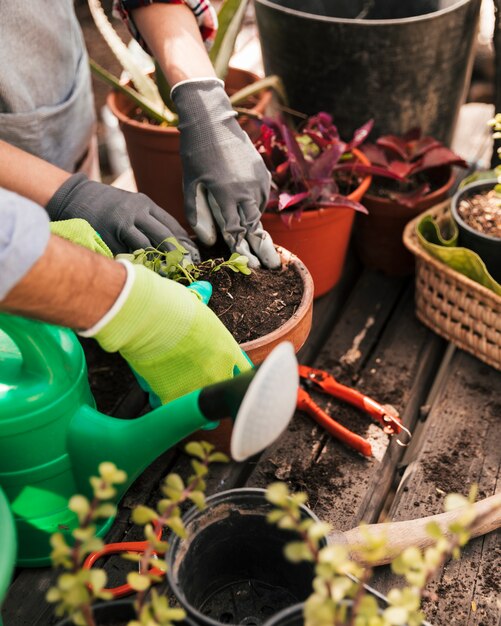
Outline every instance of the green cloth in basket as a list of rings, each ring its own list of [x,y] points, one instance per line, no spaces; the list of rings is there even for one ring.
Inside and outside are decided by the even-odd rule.
[[[458,232],[456,225],[452,219],[446,217],[439,224],[433,216],[425,215],[417,225],[417,235],[420,243],[427,252],[453,269],[486,287],[501,296],[501,286],[489,273],[484,263],[478,254],[469,249],[457,246]]]

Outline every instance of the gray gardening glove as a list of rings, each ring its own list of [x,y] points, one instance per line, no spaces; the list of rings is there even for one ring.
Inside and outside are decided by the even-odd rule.
[[[88,180],[84,174],[78,173],[68,178],[52,197],[46,207],[51,221],[57,221],[78,218],[85,219],[97,231],[114,255],[150,246],[158,247],[167,237],[175,237],[189,252],[192,260],[197,263],[200,259],[199,252],[187,233],[176,220],[142,193],[132,193],[104,184]],[[171,249],[171,244],[163,244],[162,249]]]
[[[280,267],[280,260],[269,234],[263,229],[260,219],[268,199],[270,188],[270,175],[263,161],[247,135],[238,124],[235,112],[224,89],[224,83],[217,78],[204,79],[183,81],[173,87],[171,95],[179,116],[179,123],[186,217],[199,239],[206,245],[214,245],[217,236],[216,223],[220,230],[229,248],[248,257],[250,267],[258,267],[260,263],[269,268]]]

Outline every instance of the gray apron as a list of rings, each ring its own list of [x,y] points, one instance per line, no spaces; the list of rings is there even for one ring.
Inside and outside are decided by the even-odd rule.
[[[85,157],[95,126],[94,104],[87,55],[81,30],[75,15],[72,0],[0,0],[0,138],[70,172],[75,171]]]

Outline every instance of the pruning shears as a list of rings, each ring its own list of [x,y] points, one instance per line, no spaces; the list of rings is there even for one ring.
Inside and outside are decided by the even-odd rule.
[[[315,403],[304,387],[311,387],[319,389],[335,398],[342,400],[367,413],[382,426],[384,432],[390,436],[399,434],[403,431],[408,438],[407,443],[397,439],[398,445],[407,446],[412,435],[408,429],[403,425],[396,409],[389,405],[381,405],[374,400],[357,390],[339,383],[333,376],[322,370],[312,368],[308,366],[299,365],[300,385],[298,389],[297,409],[305,412],[337,439],[364,455],[368,457],[372,456],[372,446],[367,440],[346,428],[336,421]]]

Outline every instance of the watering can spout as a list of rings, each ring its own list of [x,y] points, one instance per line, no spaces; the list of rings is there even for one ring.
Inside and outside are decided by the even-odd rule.
[[[241,461],[261,451],[276,439],[286,427],[294,412],[297,390],[297,364],[291,344],[284,343],[277,347],[259,367],[226,380],[189,393],[166,404],[136,419],[122,420],[104,415],[87,405],[81,407],[69,424],[68,449],[80,491],[89,492],[88,478],[96,474],[99,463],[103,461],[112,461],[128,474],[128,482],[121,488],[121,494],[141,472],[161,454],[189,435],[214,421],[228,418],[234,421],[231,443],[231,454],[234,460]]]
[[[68,509],[68,498],[79,492],[91,497],[89,478],[96,475],[100,462],[111,461],[128,474],[128,481],[117,494],[118,499],[138,475],[161,454],[191,434],[216,420],[231,418],[234,422],[231,441],[231,455],[238,462],[264,449],[284,430],[294,412],[298,383],[297,364],[291,344],[280,344],[257,369],[241,374],[232,379],[190,393],[135,419],[124,420],[102,414],[97,410],[88,384],[85,360],[81,345],[71,330],[0,313],[0,483],[6,494],[15,518],[19,541],[19,564],[23,566],[41,566],[49,564],[49,536],[58,530],[70,534],[77,523],[76,515]],[[104,524],[99,533],[107,531]]]

